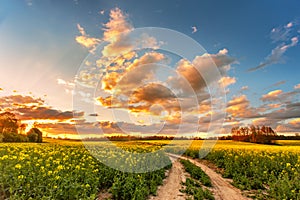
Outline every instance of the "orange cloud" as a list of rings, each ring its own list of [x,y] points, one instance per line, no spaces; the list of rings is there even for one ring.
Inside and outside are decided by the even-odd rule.
[[[199,112],[198,110],[199,114],[203,114],[209,112],[211,109],[211,105],[209,101],[205,102],[201,102],[199,106]]]
[[[79,112],[75,113],[72,111],[61,111],[53,108],[46,105],[44,100],[40,98],[34,98],[30,96],[14,95],[10,95],[12,96],[8,96],[2,97],[0,99],[0,107],[2,110],[15,113],[19,119],[24,120],[44,119],[61,120],[65,120],[74,118],[74,114],[75,115],[79,117],[83,116],[84,112]]]
[[[234,77],[225,76],[223,77],[219,80],[219,83],[223,85],[223,87],[227,87],[232,84],[236,83],[236,78]]]
[[[273,109],[278,108],[279,108],[283,105],[281,104],[268,104],[268,107]]]
[[[250,107],[250,103],[245,94],[240,96],[236,96],[231,99],[228,103],[226,111],[233,117],[246,118],[248,118],[259,115],[254,109]]]
[[[102,82],[102,88],[108,91],[121,92],[122,94],[129,95],[132,91],[132,89],[139,87],[140,84],[147,80],[153,79],[155,75],[154,72],[158,66],[153,65],[149,66],[151,64],[161,63],[166,62],[166,58],[163,54],[155,52],[148,52],[139,58],[134,60],[132,63],[128,64],[127,68],[121,72],[118,70],[122,67],[115,66],[115,70],[119,72],[112,71],[108,73],[103,77]],[[133,54],[128,56],[131,58]],[[117,91],[113,90],[117,88]],[[122,58],[126,59],[125,57]]]
[[[273,101],[278,100],[280,95],[283,93],[282,90],[275,90],[273,91],[272,91],[267,94],[262,96],[261,99],[263,101]]]
[[[300,118],[296,118],[294,119],[293,119],[290,121],[288,123],[295,126],[300,125]]]
[[[83,27],[80,26],[80,24],[77,24],[77,27],[81,35],[82,36],[76,36],[75,40],[80,44],[85,47],[90,49],[94,49],[99,42],[100,42],[100,39],[94,38],[93,37],[89,37],[89,35],[87,35]]]
[[[286,133],[288,132],[293,133],[298,132],[299,134],[300,124],[300,118],[297,118],[293,119],[287,123],[285,124],[281,124],[276,127],[276,131],[279,132],[286,132]]]
[[[115,72],[112,72],[103,77],[102,82],[102,89],[106,90],[110,90],[114,89],[117,84],[119,79],[121,78],[119,73]]]
[[[108,42],[111,43],[104,47],[102,54],[105,56],[116,56],[121,55],[128,52],[132,50],[134,45],[130,38],[128,38],[128,33],[133,30],[133,27],[127,18],[127,15],[122,12],[119,8],[115,8],[110,11],[110,19],[104,26],[103,40]]]
[[[128,22],[127,15],[124,14],[119,8],[115,8],[110,11],[110,21],[105,24],[104,25],[104,35],[103,39],[106,41],[117,42],[115,41],[119,40],[120,35],[124,33],[127,33],[133,29],[133,26]]]
[[[155,83],[151,83],[143,87],[139,88],[133,92],[132,96],[131,103],[138,103],[142,101],[146,101],[152,103],[156,103],[163,102],[163,101],[175,98],[174,94],[168,89],[160,84]]]
[[[97,85],[94,80],[101,80],[100,86],[104,91],[97,99],[102,106],[109,108],[114,108],[125,109],[134,113],[142,112],[155,115],[166,113],[174,118],[168,120],[175,123],[178,122],[178,117],[175,116],[177,112],[182,111],[196,117],[199,109],[204,113],[209,112],[210,106],[201,103],[209,98],[206,91],[206,85],[219,81],[211,71],[217,66],[224,78],[220,81],[224,84],[229,85],[235,82],[235,78],[226,76],[226,72],[230,69],[230,65],[236,60],[227,55],[229,50],[223,49],[216,54],[206,54],[197,56],[190,62],[184,59],[180,60],[176,65],[173,73],[168,74],[164,77],[158,74],[158,70],[159,64],[169,64],[170,59],[167,55],[154,50],[164,43],[144,33],[138,38],[129,37],[134,27],[128,20],[128,16],[118,8],[116,8],[110,11],[110,18],[108,22],[104,24],[104,32],[101,40],[107,42],[102,51],[102,57],[94,63],[89,63],[79,76],[78,81],[91,86]],[[141,48],[150,48],[155,49],[151,52],[135,52],[132,50]],[[81,27],[77,27],[82,35],[86,35],[85,30]],[[162,85],[159,81],[164,78],[168,80]],[[204,73],[206,77],[205,81],[200,73]],[[101,69],[97,72],[94,67]],[[93,70],[89,71],[90,67]]]

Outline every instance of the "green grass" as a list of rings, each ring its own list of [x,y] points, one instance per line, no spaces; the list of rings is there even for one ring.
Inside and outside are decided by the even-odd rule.
[[[183,165],[185,169],[191,176],[193,178],[200,181],[202,184],[208,187],[210,187],[212,186],[210,178],[205,173],[201,168],[197,166],[190,162],[191,161],[181,159],[180,161]]]

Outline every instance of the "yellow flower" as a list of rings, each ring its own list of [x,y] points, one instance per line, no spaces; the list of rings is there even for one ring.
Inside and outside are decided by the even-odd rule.
[[[22,166],[20,164],[16,164],[15,167],[17,169],[21,169]]]
[[[24,175],[20,175],[19,174],[18,179],[23,179],[24,177]]]
[[[57,168],[57,170],[61,170],[65,168],[61,165],[60,164]]]

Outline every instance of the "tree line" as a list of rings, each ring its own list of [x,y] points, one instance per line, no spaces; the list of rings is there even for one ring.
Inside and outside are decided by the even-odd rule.
[[[277,134],[276,133],[271,127],[267,126],[255,126],[253,125],[249,126],[241,127],[239,126],[231,128],[232,140],[248,142],[259,143],[265,143],[263,144],[273,143],[276,138]]]
[[[42,134],[42,133],[39,129],[35,127],[31,128],[28,132],[25,132],[27,126],[26,124],[22,124],[20,120],[17,118],[15,114],[8,112],[2,112],[4,113],[0,113],[0,142],[34,142],[41,143],[43,139]]]

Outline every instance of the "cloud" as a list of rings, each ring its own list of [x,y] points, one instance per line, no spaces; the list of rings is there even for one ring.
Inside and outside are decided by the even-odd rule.
[[[277,103],[279,104],[268,104],[268,107],[272,109],[274,109],[279,108],[283,105],[281,104]]]
[[[225,74],[230,69],[229,65],[235,61],[235,60],[227,55],[228,51],[224,49],[215,54],[206,54],[202,56],[196,56],[192,63],[182,58],[175,66],[175,73],[171,73],[168,77],[166,82],[160,82],[156,77],[161,76],[158,72],[158,63],[168,63],[169,59],[163,54],[155,51],[147,52],[143,55],[130,61],[126,61],[122,58],[115,62],[119,64],[113,64],[114,68],[102,78],[102,87],[108,94],[100,96],[96,99],[101,105],[107,108],[118,109],[124,109],[132,113],[140,113],[153,115],[170,124],[186,123],[190,123],[190,119],[199,118],[197,115],[200,113],[208,115],[211,108],[210,101],[206,101],[211,97],[205,90],[207,84],[202,77],[198,70],[204,71],[209,74],[211,68],[217,66]],[[226,76],[222,81],[227,85],[234,83],[236,78]],[[216,77],[210,77],[208,84],[214,81],[217,83]],[[211,114],[205,118],[211,122]],[[189,121],[185,115],[190,115]],[[124,64],[129,62],[125,68]]]
[[[228,86],[233,84],[236,83],[236,78],[234,77],[224,76],[220,79],[222,80],[219,80],[219,83],[223,85],[223,87],[228,87]]]
[[[167,124],[162,130],[171,133],[176,131],[180,122],[186,131],[191,130],[191,123],[194,122],[198,126],[199,113],[205,116],[203,130],[208,128],[212,116],[221,116],[216,113],[209,113],[211,109],[211,103],[207,88],[209,84],[221,82],[228,86],[236,81],[234,77],[229,77],[227,73],[231,66],[236,60],[228,55],[228,49],[222,49],[215,54],[209,54],[197,55],[190,61],[183,59],[174,58],[158,49],[162,43],[155,38],[144,33],[138,37],[133,37],[129,34],[135,29],[128,19],[128,15],[122,12],[118,7],[110,11],[110,18],[108,22],[104,24],[104,31],[103,36],[100,40],[106,42],[106,46],[102,48],[102,57],[95,62],[84,63],[84,68],[76,80],[80,85],[84,86],[88,85],[95,88],[100,80],[99,89],[102,91],[97,93],[97,101],[100,106],[117,111],[128,111],[130,116],[135,116],[140,115],[147,116],[151,116],[158,120]],[[151,128],[158,129],[158,124],[147,125],[141,120],[138,121],[145,126],[138,127],[123,123],[122,127],[132,131],[138,131],[153,132]],[[216,66],[220,72],[225,77],[219,81],[213,72]],[[67,85],[67,81],[59,80],[61,85]],[[82,35],[86,35],[83,29],[79,29]],[[161,66],[170,65],[171,70]],[[151,50],[135,51],[140,48]],[[163,70],[168,70],[173,72],[166,72]],[[203,79],[202,74],[207,78]]]
[[[252,120],[253,125],[258,126],[267,126],[276,127],[278,121],[273,119],[272,121],[271,119],[264,117],[260,117],[262,118],[257,118]]]
[[[187,61],[189,60],[181,59],[176,65],[176,70],[179,75],[180,76],[170,77],[168,81],[173,86],[171,87],[181,90],[183,94],[187,95],[191,92],[196,94],[203,91],[207,86],[215,81],[222,81],[220,80],[216,80],[216,77],[212,73],[212,69],[216,66],[220,71],[224,75],[230,68],[230,64],[234,63],[235,59],[227,55],[227,49],[222,49],[216,54],[205,54],[201,56],[196,56],[192,62]],[[207,78],[204,80],[202,74]]]
[[[32,107],[20,107],[15,109],[19,114],[18,113],[19,118],[23,120],[42,119],[61,120],[65,120],[74,118],[74,112],[72,111],[62,111],[54,109],[50,107],[43,107],[45,106],[40,107],[36,107],[30,106]],[[82,113],[78,115],[82,116],[84,114]]]
[[[123,12],[118,8],[110,10],[110,17],[108,22],[103,25],[103,37],[98,41],[104,41],[105,46],[101,50],[102,57],[97,60],[96,59],[96,63],[89,63],[89,65],[85,65],[80,74],[76,79],[77,83],[90,87],[96,87],[98,84],[98,82],[104,75],[106,80],[111,76],[113,77],[115,73],[120,73],[120,71],[125,69],[129,65],[130,65],[133,58],[137,55],[134,51],[134,49],[147,48],[151,48],[155,49],[159,47],[160,43],[153,37],[143,33],[140,37],[134,37],[130,36],[130,34],[134,28],[128,18],[128,15]],[[86,35],[83,29],[80,29],[80,32],[84,35]],[[104,87],[108,89],[112,87],[105,85]],[[114,85],[114,80],[110,82]],[[90,67],[95,66],[96,68]],[[109,76],[108,74],[112,72]]]
[[[239,90],[241,91],[245,91],[249,89],[249,87],[247,86],[241,86],[243,87]]]
[[[14,95],[10,95],[12,96],[8,96],[0,97],[0,107],[8,107],[12,105],[17,105],[15,106],[22,105],[29,105],[33,104],[38,106],[44,104],[44,100],[43,100],[40,98],[33,98],[32,96]]]
[[[83,27],[82,28],[80,24],[77,24],[77,27],[81,35],[80,36],[76,36],[75,41],[76,39],[76,42],[85,47],[89,49],[95,49],[96,45],[98,45],[99,44],[101,40],[97,38],[89,37],[91,36],[87,35]]]
[[[226,111],[229,115],[229,117],[238,118],[244,118],[242,119],[248,118],[252,118],[260,116],[261,115],[257,112],[259,111],[255,109],[250,106],[250,103],[246,95],[241,95],[239,96],[235,96],[228,102]]]
[[[105,10],[103,10],[99,11],[100,14],[103,15],[105,14]]]
[[[74,124],[66,123],[62,122],[58,123],[51,123],[37,124],[37,127],[44,130],[44,131],[49,132],[54,135],[65,134],[80,134],[81,137],[97,137],[103,137],[105,133],[106,135],[113,134],[113,135],[118,134],[122,135],[131,133],[138,133],[142,135],[155,134],[163,133],[173,135],[178,135],[179,124],[172,123],[172,124],[167,123],[163,124],[151,124],[146,126],[144,125],[139,125],[131,123],[121,122],[102,121],[93,123],[89,122],[81,122]],[[192,124],[182,124],[180,127],[181,133],[191,133],[191,130],[198,130],[196,126],[191,129],[191,125]]]
[[[280,26],[273,28],[270,34],[270,37],[273,42],[273,43],[280,42],[284,42],[288,40],[291,38],[297,28],[295,25],[297,24],[294,22],[290,22],[283,26]]]
[[[291,120],[290,119],[289,124],[296,126],[298,126],[300,129],[300,118],[296,118]]]
[[[284,61],[283,60],[282,58],[286,51],[292,47],[296,46],[298,44],[299,36],[299,32],[297,32],[298,28],[299,28],[298,24],[293,21],[292,21],[283,26],[276,27],[271,30],[270,37],[272,41],[272,43],[276,43],[277,45],[265,59],[265,61],[261,62],[258,66],[248,69],[248,72],[252,72],[263,68],[269,65],[276,64]]]
[[[300,118],[300,103],[298,102],[294,102],[296,103],[291,103],[287,104],[280,109],[273,111],[269,113],[265,113],[263,116],[268,118],[269,119],[276,119],[280,121],[281,120],[285,120],[293,118]]]
[[[300,90],[300,83],[296,85],[295,84],[294,89],[298,90],[299,88]]]
[[[59,78],[57,80],[57,84],[60,85],[62,85],[63,86],[66,93],[69,94],[74,94],[75,83],[73,82],[69,82]]]
[[[286,83],[286,81],[284,80],[280,81],[279,81],[269,86],[268,88],[275,87],[277,87]]]
[[[266,67],[267,65],[276,64],[282,61],[282,57],[285,52],[290,48],[296,46],[298,43],[298,37],[293,37],[291,40],[290,44],[281,44],[277,46],[277,47],[273,49],[270,55],[266,57],[264,62],[263,62],[259,65],[253,68],[248,69],[248,72],[252,72],[262,68]]]
[[[281,90],[273,90],[275,91],[270,91],[270,92],[262,96],[260,99],[261,100],[264,102],[268,101],[270,102],[279,101],[283,103],[286,102],[291,102],[295,96],[295,95],[299,94],[300,91],[295,90],[295,91],[288,92],[284,92]]]
[[[293,118],[290,120],[288,120],[288,122],[283,124],[279,124],[276,128],[276,129],[278,132],[293,133],[298,132],[299,134],[300,124],[300,119],[299,117],[297,118]]]
[[[192,26],[191,29],[192,27],[192,33],[196,33],[198,30],[196,26]]]
[[[25,0],[27,5],[30,6],[34,5],[33,4],[33,0]]]
[[[119,40],[121,35],[125,33],[127,33],[134,29],[133,28],[133,27],[127,18],[127,15],[122,12],[119,8],[115,8],[110,11],[110,21],[105,24],[104,25],[104,29],[103,40],[108,41],[115,42]]]
[[[286,28],[291,28],[293,26],[293,22],[289,22],[286,26]]]
[[[274,101],[279,100],[280,95],[284,94],[283,93],[283,91],[281,90],[273,90],[275,91],[270,91],[270,92],[262,96],[261,99],[263,101]]]
[[[81,112],[75,113],[72,111],[61,111],[53,108],[46,105],[44,100],[40,98],[35,98],[31,96],[16,95],[13,95],[9,96],[5,96],[0,98],[0,107],[2,110],[15,113],[19,119],[24,120],[33,120],[44,119],[59,120],[63,120],[72,119],[74,114],[77,116],[83,116],[84,113]]]
[[[160,84],[155,83],[151,83],[144,86],[134,91],[132,95],[133,97],[131,100],[132,103],[139,103],[143,101],[146,101],[150,103],[155,103],[175,98],[175,95],[167,88]]]
[[[108,73],[104,76],[101,82],[102,84],[102,88],[107,91],[111,91],[117,89],[123,94],[129,92],[134,88],[139,87],[143,83],[150,80],[155,78],[155,71],[157,68],[159,63],[163,63],[167,62],[167,58],[162,53],[154,52],[148,52],[143,55],[139,58],[135,59],[129,63],[127,67],[120,72],[118,70],[123,68],[123,62],[121,62],[121,66],[115,66],[116,70]]]

